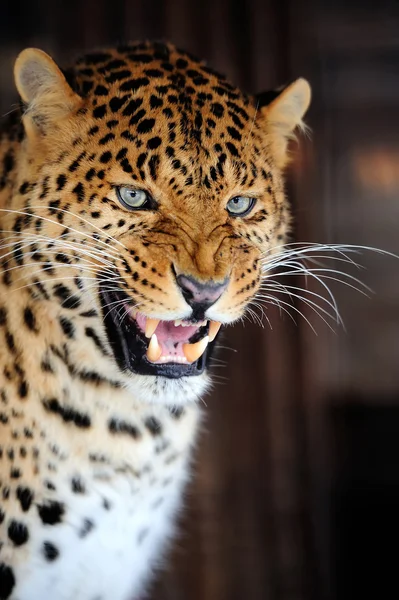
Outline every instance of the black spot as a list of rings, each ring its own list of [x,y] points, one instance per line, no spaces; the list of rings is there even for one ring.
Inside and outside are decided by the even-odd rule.
[[[96,118],[102,118],[106,115],[107,111],[107,107],[106,104],[104,104],[97,107],[93,110],[93,117]]]
[[[152,95],[150,99],[150,105],[152,109],[157,108],[163,106],[163,100],[160,98],[154,95]]]
[[[76,171],[82,159],[86,156],[86,152],[84,150],[71,164],[69,167],[69,171],[72,172]]]
[[[87,518],[85,518],[83,522],[83,524],[78,534],[80,538],[83,538],[87,536],[94,527],[94,523],[91,519]]]
[[[220,118],[222,117],[224,113],[224,109],[222,105],[219,103],[213,103],[211,106],[211,111],[216,117]]]
[[[107,498],[103,498],[102,503],[102,505],[105,510],[110,510],[111,508],[111,503]]]
[[[51,562],[55,560],[59,555],[59,551],[56,546],[52,543],[47,541],[43,543],[43,554],[47,561]]]
[[[12,334],[10,332],[6,331],[5,336],[7,346],[11,353],[15,354],[16,350],[14,338]]]
[[[71,260],[63,253],[60,252],[55,255],[55,260],[60,263],[67,264],[71,264]]]
[[[30,507],[34,497],[33,493],[28,487],[18,486],[16,494],[21,506],[22,510],[26,513],[28,511]]]
[[[22,183],[19,189],[19,193],[22,195],[26,194],[29,190],[30,191],[31,186],[28,181],[26,181]]]
[[[54,373],[54,369],[51,363],[47,357],[44,357],[41,362],[40,366],[42,371],[45,372],[50,373]]]
[[[126,102],[128,98],[127,94],[126,96],[118,97],[113,97],[110,101],[110,107],[112,112],[114,113],[118,111]]]
[[[90,310],[80,313],[80,316],[85,317],[96,317],[98,313],[97,312],[95,309],[88,309]]]
[[[97,86],[94,91],[94,93],[95,95],[104,96],[108,95],[108,91],[106,87],[102,85],[97,85]]]
[[[236,157],[237,155],[238,157],[239,153],[236,147],[233,143],[229,142],[226,142],[226,146],[232,155]]]
[[[133,170],[127,158],[125,158],[120,162],[122,169],[123,167],[124,172],[131,173],[133,172]]]
[[[65,512],[64,504],[56,501],[50,501],[45,504],[37,505],[39,516],[43,524],[50,525],[54,525],[60,523]]]
[[[56,182],[57,184],[57,191],[61,191],[64,187],[66,183],[67,179],[65,175],[64,174],[60,174],[57,178]]]
[[[21,472],[19,468],[13,467],[10,472],[10,478],[13,479],[19,479],[21,476]]]
[[[162,432],[162,428],[161,424],[155,417],[151,416],[144,421],[145,426],[148,430],[153,436],[160,435]]]
[[[185,412],[183,407],[179,406],[173,406],[175,407],[171,407],[169,410],[171,417],[177,420],[178,420],[183,416]]]
[[[157,148],[161,145],[162,141],[160,137],[154,137],[150,139],[149,139],[147,143],[147,147],[152,150]]]
[[[137,161],[137,168],[141,169],[141,168],[146,160],[147,159],[147,155],[146,153],[142,153],[138,156]]]
[[[109,151],[105,151],[100,157],[100,162],[104,164],[108,163],[112,158],[112,153]]]
[[[240,141],[242,138],[241,134],[239,132],[236,128],[232,127],[228,126],[230,127],[227,127],[228,132],[231,136],[233,138],[236,140]]]
[[[68,338],[73,339],[75,334],[75,328],[73,324],[70,320],[63,316],[59,318],[60,325],[64,333]]]
[[[20,398],[25,398],[28,394],[29,387],[27,382],[23,380],[23,381],[20,382],[18,390],[18,395],[19,393]]]
[[[109,133],[99,140],[99,145],[104,145],[113,140],[114,138],[115,140],[115,136],[113,133]],[[87,173],[86,175],[86,180],[87,178]]]
[[[138,124],[137,129],[138,133],[143,134],[151,132],[155,124],[155,119],[144,119]]]
[[[60,416],[67,423],[72,422],[77,428],[89,428],[91,424],[90,416],[85,413],[80,412],[73,408],[67,405],[61,405],[56,398],[52,398],[47,400],[43,400],[42,403],[44,407],[47,411]]]
[[[11,595],[13,589],[15,585],[15,577],[12,568],[4,563],[0,563],[0,596],[1,600],[7,600]]]
[[[72,477],[71,487],[73,492],[79,494],[84,494],[86,490],[84,485],[79,477],[74,477],[73,479]]]
[[[71,309],[78,308],[81,303],[80,299],[77,297],[72,295],[71,290],[62,284],[55,284],[53,290],[54,288],[54,295],[61,300],[61,304],[63,308]]]
[[[84,187],[82,183],[80,182],[73,188],[72,193],[75,194],[79,203],[83,202],[85,198]]]
[[[2,307],[0,307],[0,326],[5,324],[6,322],[7,315],[6,310]]]
[[[141,434],[137,427],[124,421],[117,419],[113,418],[109,420],[108,427],[110,432],[114,434],[120,433],[129,435],[135,439],[140,438]]]
[[[20,546],[24,544],[28,541],[29,537],[29,533],[26,525],[14,519],[12,519],[8,527],[8,536],[11,541],[16,545],[14,546]]]
[[[157,173],[160,160],[158,155],[153,155],[148,162],[150,173],[151,176],[154,181],[157,179]]]
[[[93,127],[89,129],[88,134],[89,136],[93,136],[94,135],[99,131],[99,127],[97,126],[93,126]]]
[[[119,151],[116,156],[116,160],[120,161],[121,160],[125,158],[127,154],[128,149],[125,147],[120,150]]]
[[[26,307],[24,311],[24,319],[25,323],[30,330],[33,331],[37,331],[36,320],[35,316],[31,309],[32,308]]]

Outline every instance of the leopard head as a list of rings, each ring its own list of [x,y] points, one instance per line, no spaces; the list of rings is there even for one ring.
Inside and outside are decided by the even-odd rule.
[[[180,402],[200,396],[208,383],[207,366],[221,324],[231,324],[242,317],[261,282],[261,256],[283,244],[291,221],[283,187],[283,170],[287,162],[287,147],[310,102],[310,87],[302,78],[282,90],[253,97],[245,95],[212,69],[171,45],[144,42],[86,55],[67,71],[62,71],[45,52],[31,48],[20,53],[15,66],[16,86],[25,105],[23,120],[25,130],[19,162],[18,181],[12,200],[11,228],[32,236],[30,242],[58,274],[63,263],[79,277],[80,289],[59,292],[59,284],[41,281],[49,290],[50,301],[68,301],[68,292],[78,301],[80,314],[97,311],[96,334],[111,351],[108,359],[127,385],[139,398]]]

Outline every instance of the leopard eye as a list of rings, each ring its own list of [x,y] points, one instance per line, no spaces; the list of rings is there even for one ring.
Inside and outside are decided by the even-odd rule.
[[[247,215],[251,211],[255,204],[256,200],[255,198],[242,196],[237,196],[230,199],[226,206],[226,209],[231,216],[238,216],[242,217]]]
[[[156,203],[152,198],[146,191],[138,189],[131,188],[126,186],[121,186],[117,188],[117,195],[122,205],[130,209],[152,209],[156,207]]]

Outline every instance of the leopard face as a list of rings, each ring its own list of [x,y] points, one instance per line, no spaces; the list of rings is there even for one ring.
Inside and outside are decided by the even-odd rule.
[[[282,172],[287,160],[287,143],[309,105],[309,84],[300,79],[279,93],[264,94],[256,98],[245,95],[204,64],[170,45],[146,43],[136,44],[87,55],[63,73],[43,51],[27,49],[18,58],[15,69],[16,83],[25,106],[24,127],[12,196],[2,219],[5,229],[21,236],[12,260],[21,260],[25,279],[38,281],[45,291],[47,302],[55,302],[91,317],[90,328],[104,359],[102,369],[114,371],[137,396],[147,401],[168,395],[178,402],[200,396],[208,383],[207,368],[220,326],[241,318],[261,282],[261,256],[284,243],[290,220],[283,188]],[[64,334],[71,335],[66,324]]]

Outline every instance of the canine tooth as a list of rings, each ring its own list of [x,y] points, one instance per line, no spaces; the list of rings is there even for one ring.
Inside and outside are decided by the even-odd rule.
[[[177,320],[176,321],[175,319],[174,324],[176,327],[181,325],[182,324],[182,320],[180,319]]]
[[[146,319],[145,331],[145,335],[147,338],[151,338],[155,332],[156,329],[160,321],[159,319],[149,318]]]
[[[209,336],[209,341],[212,342],[215,338],[221,326],[221,323],[219,322],[214,321],[210,321],[208,336]]]
[[[156,334],[154,333],[151,337],[151,338],[147,351],[146,355],[149,361],[154,362],[155,362],[161,358],[162,353],[162,349],[158,342]]]
[[[209,336],[207,336],[202,339],[196,343],[192,344],[187,343],[183,345],[183,351],[187,361],[191,363],[199,359],[199,358],[204,352],[208,344],[209,340]]]

